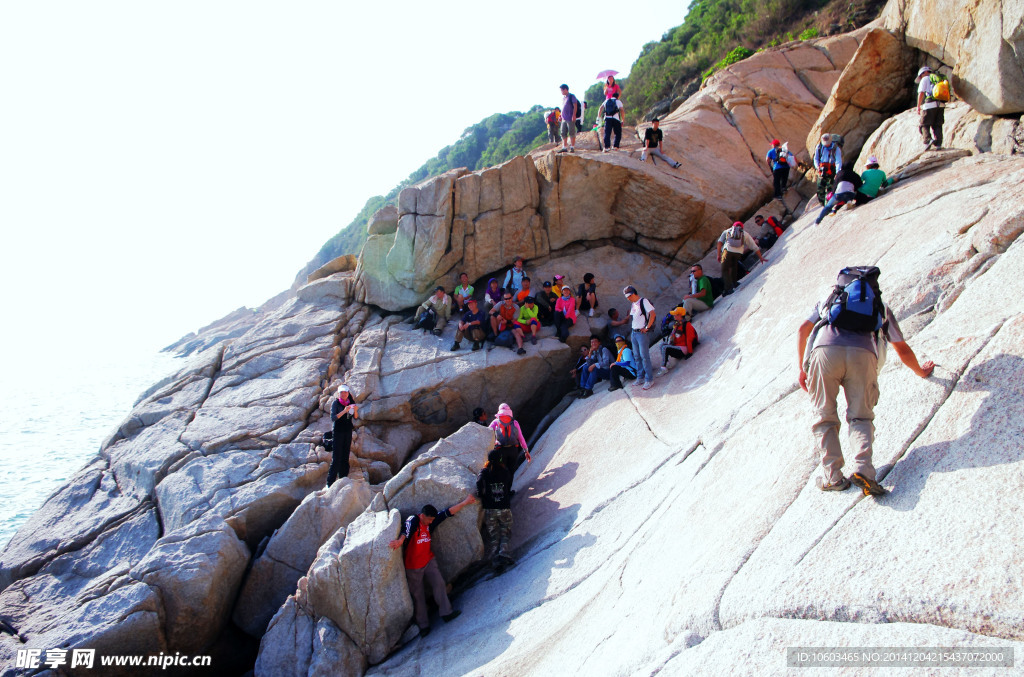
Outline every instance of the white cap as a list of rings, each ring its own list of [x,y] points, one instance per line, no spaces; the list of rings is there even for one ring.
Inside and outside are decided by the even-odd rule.
[[[342,384],[343,385],[339,385],[337,392],[340,396],[341,393],[346,393],[350,392],[350,388],[346,385]]]
[[[922,66],[919,70],[917,75],[915,79],[915,83],[916,82],[920,81],[925,74],[932,72],[931,68],[927,66]]]
[[[874,155],[870,155],[867,161],[867,164],[879,164],[879,162],[876,156]]]

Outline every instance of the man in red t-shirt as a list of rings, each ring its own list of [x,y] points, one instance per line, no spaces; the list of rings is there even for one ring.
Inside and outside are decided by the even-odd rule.
[[[444,520],[456,514],[464,507],[475,502],[476,498],[471,493],[463,501],[440,512],[432,505],[426,504],[419,514],[408,517],[404,524],[403,532],[398,539],[392,540],[389,544],[392,549],[398,549],[408,541],[404,557],[408,586],[413,599],[415,618],[421,636],[426,636],[430,630],[424,590],[424,582],[429,584],[443,620],[450,622],[462,612],[453,610],[447,596],[446,585],[431,548],[432,533]]]

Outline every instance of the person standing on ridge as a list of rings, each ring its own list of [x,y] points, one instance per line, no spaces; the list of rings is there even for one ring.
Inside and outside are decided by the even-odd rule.
[[[663,146],[663,132],[659,129],[660,125],[659,118],[652,118],[652,126],[645,130],[643,144],[644,142],[643,150],[641,154],[640,161],[645,163],[647,154],[650,153],[652,157],[657,157],[663,160],[673,168],[678,168],[681,164],[663,153],[661,149]]]
[[[622,126],[624,119],[624,106],[618,98],[617,92],[610,98],[606,100],[602,106],[602,112],[604,119],[605,128],[604,135],[604,147],[603,152],[609,152],[613,146],[615,150],[619,150],[622,134]],[[614,133],[614,141],[611,140]]]
[[[783,149],[781,142],[777,139],[772,139],[772,147],[766,155],[766,160],[773,177],[773,183],[774,199],[778,200],[782,200],[787,186],[790,169],[788,151]]]
[[[562,148],[557,152],[575,152],[574,146],[576,133],[575,120],[577,119],[580,106],[577,97],[569,92],[569,88],[567,84],[563,84],[559,87],[563,97],[563,102],[561,111],[562,121],[561,125],[562,141]]]
[[[842,168],[842,150],[833,141],[831,133],[822,134],[820,143],[816,145],[812,158],[814,167],[818,174],[817,191],[817,196],[821,205],[825,204],[827,195],[832,187],[836,173]]]
[[[518,422],[514,419],[512,410],[507,403],[501,403],[495,416],[489,427],[495,432],[495,444],[494,449],[500,451],[504,464],[510,473],[514,474],[523,461],[532,462],[532,458]]]
[[[330,487],[336,479],[347,477],[350,471],[349,458],[354,424],[354,420],[358,415],[358,407],[351,395],[349,387],[343,384],[338,387],[337,396],[332,402],[331,411],[331,419],[333,423],[333,444],[332,459],[328,472],[326,487]]]
[[[511,509],[513,475],[504,463],[501,451],[497,448],[490,451],[485,465],[478,475],[476,484],[478,497],[484,514],[484,525],[488,538],[487,549],[484,556],[499,573],[515,563],[509,552],[513,519]]]
[[[925,66],[919,70],[915,80],[918,84],[917,112],[920,117],[920,123],[919,127],[925,144],[925,150],[931,148],[935,150],[941,149],[943,138],[942,128],[944,123],[944,103],[935,97],[935,85],[932,68]]]
[[[735,289],[737,284],[739,263],[747,249],[756,251],[761,263],[765,263],[763,253],[751,235],[745,232],[742,222],[737,221],[721,234],[717,242],[717,256],[722,265],[722,274],[724,286],[723,295],[730,295]]]
[[[432,505],[428,504],[424,506],[419,514],[410,516],[405,520],[403,531],[399,538],[389,542],[389,547],[393,550],[399,549],[408,541],[404,558],[408,587],[413,600],[415,618],[421,637],[425,637],[430,631],[429,619],[424,591],[424,583],[430,585],[433,596],[442,618],[447,624],[460,615],[461,611],[453,609],[448,598],[445,582],[437,564],[432,548],[432,534],[446,519],[455,515],[464,507],[477,501],[471,493],[462,501],[440,512]]]
[[[817,487],[824,491],[842,491],[849,487],[851,480],[868,495],[881,495],[887,492],[878,484],[872,460],[872,446],[874,437],[873,410],[879,399],[878,381],[879,353],[886,342],[890,343],[902,362],[920,377],[927,378],[933,373],[934,363],[930,361],[920,364],[914,352],[906,342],[891,309],[882,302],[878,279],[880,272],[876,267],[850,267],[839,272],[837,285],[827,299],[817,305],[798,330],[798,384],[810,395],[816,418],[812,428],[818,449],[822,454],[823,477],[817,478]],[[847,404],[846,417],[853,454],[854,473],[848,479],[842,475],[844,460],[838,436],[840,425],[836,401],[841,387],[844,391]]]
[[[650,333],[656,321],[655,309],[652,303],[645,298],[641,298],[634,287],[630,285],[623,289],[623,294],[631,304],[629,315],[632,321],[631,347],[636,369],[636,382],[633,387],[641,387],[645,390],[650,389],[653,384],[654,372],[649,351],[649,345]]]
[[[547,138],[549,143],[561,143],[561,138],[559,132],[559,128],[560,112],[556,107],[546,114],[545,119],[547,126],[548,134]]]

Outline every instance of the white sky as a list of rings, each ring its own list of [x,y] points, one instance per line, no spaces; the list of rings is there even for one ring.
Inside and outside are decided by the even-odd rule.
[[[132,347],[152,351],[242,305],[255,306],[290,285],[298,269],[374,195],[385,192],[488,114],[560,103],[558,87],[563,81],[581,95],[599,70],[613,68],[626,73],[643,46],[683,20],[688,0],[576,3],[583,11],[566,22],[566,5],[553,2],[377,2],[79,1],[13,0],[0,4],[0,283],[5,328],[0,333],[0,359],[63,345],[81,351]]]

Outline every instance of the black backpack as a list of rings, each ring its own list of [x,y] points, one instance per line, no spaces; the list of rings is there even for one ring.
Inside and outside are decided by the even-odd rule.
[[[721,297],[724,292],[724,280],[720,277],[715,277],[709,276],[713,298],[717,299],[717,298]]]
[[[333,431],[328,431],[324,433],[322,440],[322,445],[326,451],[333,451],[334,447],[333,440]]]
[[[605,111],[605,116],[609,117],[617,115],[619,111],[617,103],[618,100],[613,97],[606,100],[604,105]]]

